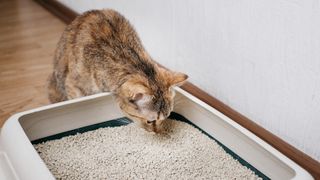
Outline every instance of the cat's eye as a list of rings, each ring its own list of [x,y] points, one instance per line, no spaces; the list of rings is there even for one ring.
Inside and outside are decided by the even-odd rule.
[[[150,124],[156,121],[157,120],[151,120],[149,121],[148,119],[147,123]]]

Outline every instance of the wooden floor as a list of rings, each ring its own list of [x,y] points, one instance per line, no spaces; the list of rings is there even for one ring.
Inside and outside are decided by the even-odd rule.
[[[13,114],[19,112],[44,105],[48,104],[46,86],[46,80],[52,68],[52,63],[53,53],[57,42],[65,26],[65,24],[42,7],[33,1],[29,0],[1,0],[0,3],[0,128],[3,122]]]

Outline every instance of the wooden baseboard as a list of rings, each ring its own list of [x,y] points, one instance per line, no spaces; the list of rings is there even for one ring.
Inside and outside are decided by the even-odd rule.
[[[188,82],[182,86],[182,88],[193,95],[219,111],[250,131],[268,143],[291,159],[311,173],[315,179],[320,179],[320,163],[304,153],[287,143],[283,140],[260,126],[253,121],[244,116],[215,98],[210,95],[191,83]],[[35,0],[40,4],[47,9],[52,13],[62,19],[65,23],[70,23],[78,14],[74,11],[55,0]]]
[[[68,24],[69,23],[78,16],[78,13],[77,13],[71,9],[66,6],[55,0],[34,0],[48,10],[50,12],[59,18],[63,21]]]

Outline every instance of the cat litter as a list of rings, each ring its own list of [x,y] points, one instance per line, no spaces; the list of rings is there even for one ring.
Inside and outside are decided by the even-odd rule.
[[[34,145],[34,146],[54,176],[58,179],[78,180],[79,179],[261,179],[246,167],[242,165],[228,154],[214,141],[189,124],[182,122],[168,119],[164,125],[164,131],[161,135],[146,131],[133,123],[125,126],[100,128],[96,130],[70,136]]]

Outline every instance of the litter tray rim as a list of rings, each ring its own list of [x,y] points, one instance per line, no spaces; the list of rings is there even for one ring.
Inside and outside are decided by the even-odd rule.
[[[24,145],[24,148],[29,150],[30,156],[31,154],[34,159],[35,160],[29,159],[35,162],[43,174],[46,179],[54,179],[54,178],[36,151],[33,147],[31,142],[28,138],[21,126],[19,119],[26,115],[50,109],[64,106],[94,99],[101,97],[113,95],[107,92],[79,98],[57,103],[48,105],[33,109],[18,113],[13,115],[5,122],[3,126],[0,130],[0,147],[1,145],[0,151],[6,154],[9,158],[10,161],[14,161],[7,155],[10,153],[6,149],[8,144],[3,143],[8,139],[4,138],[10,138],[10,129],[15,129],[14,135],[18,135],[22,138],[19,143]],[[207,110],[214,114],[231,126],[235,128],[250,139],[252,140],[283,162],[288,166],[294,171],[295,175],[292,179],[313,179],[313,177],[304,169],[290,159],[257,136],[234,121],[214,108],[180,88],[175,86],[175,90],[190,100]],[[21,177],[19,177],[19,167],[13,167],[13,173],[17,175],[18,179],[24,179]]]

